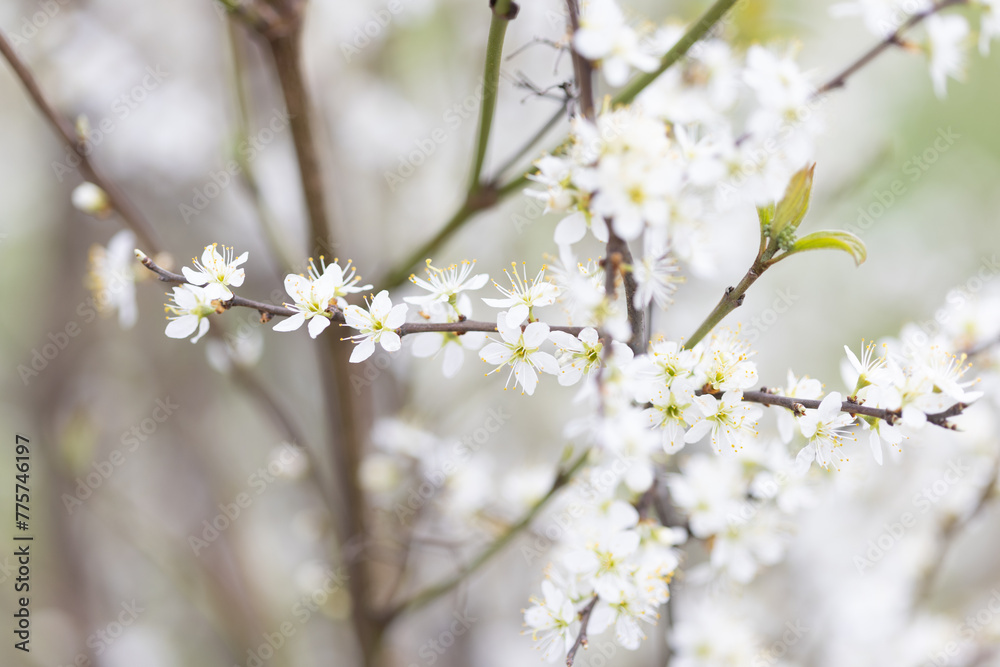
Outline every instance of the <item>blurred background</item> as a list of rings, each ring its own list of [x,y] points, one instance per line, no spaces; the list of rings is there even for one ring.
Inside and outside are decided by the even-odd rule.
[[[320,465],[328,464],[315,358],[306,335],[274,335],[248,311],[212,319],[213,331],[238,334],[258,363],[248,370],[206,356],[209,345],[167,339],[161,315],[165,289],[153,279],[137,283],[138,324],[123,331],[114,317],[96,317],[86,284],[88,251],[122,229],[116,217],[98,220],[74,209],[69,196],[82,178],[8,66],[0,64],[0,279],[4,285],[0,351],[5,448],[0,459],[0,505],[13,507],[13,442],[16,432],[32,439],[32,653],[15,652],[7,629],[14,607],[5,520],[0,593],[4,665],[357,665],[347,590],[313,465],[288,440],[314,448]],[[94,144],[93,160],[152,221],[176,269],[216,241],[250,253],[242,295],[267,301],[280,289],[284,263],[301,267],[307,255],[305,216],[294,151],[273,66],[259,42],[210,0],[8,0],[0,5],[0,30],[22,38],[17,48],[57,111],[108,128]],[[992,289],[1000,240],[1000,132],[1000,57],[971,56],[966,84],[950,82],[947,100],[934,98],[924,57],[895,50],[881,58],[823,104],[813,203],[804,227],[850,229],[868,244],[868,261],[858,269],[843,254],[822,252],[767,273],[731,320],[751,336],[763,385],[782,384],[788,368],[838,386],[843,345],[897,333],[905,321],[930,321],[955,286],[974,293]],[[489,14],[486,1],[398,0],[388,15],[383,0],[309,3],[303,49],[334,231],[327,254],[353,260],[366,282],[376,282],[446,222],[463,197],[470,167]],[[423,428],[446,444],[474,438],[498,414],[507,415],[477,450],[449,505],[421,526],[413,548],[421,559],[401,590],[448,575],[505,517],[480,511],[489,496],[504,498],[511,519],[545,488],[564,443],[560,427],[573,412],[572,391],[549,385],[530,400],[501,388],[471,352],[457,379],[443,382],[439,361],[375,355],[354,377],[376,396],[374,417],[398,419],[377,428],[372,447],[421,437],[392,429]],[[520,631],[522,609],[541,578],[545,557],[529,561],[514,547],[455,593],[393,626],[386,641],[392,665],[533,664],[539,658]],[[559,105],[518,83],[547,88],[570,78],[570,60],[534,38],[557,40],[565,34],[561,1],[524,2],[507,35],[505,61],[488,175],[551,116]],[[875,41],[858,20],[831,20],[826,2],[762,0],[745,4],[728,28],[735,43],[798,44],[803,66],[823,81]],[[527,261],[530,274],[552,251],[553,219],[534,215],[531,200],[518,196],[475,218],[433,257],[441,265],[468,258],[497,279],[511,260]],[[673,338],[689,334],[727,286],[737,281],[756,250],[754,211],[747,211],[746,224],[722,251],[713,278],[690,279],[655,330]],[[706,2],[627,2],[634,17],[693,19]],[[254,179],[209,186],[250,135],[258,140],[247,163]],[[615,664],[663,664],[667,652],[660,628],[636,655],[618,651]],[[888,467],[874,486],[884,491],[906,483],[905,467]],[[373,486],[392,486],[392,474],[374,463],[365,469]],[[209,524],[236,504],[240,513],[210,540]],[[286,622],[295,631],[267,656],[268,637]],[[482,519],[477,529],[456,529],[451,512]],[[766,314],[778,298],[791,304],[779,317]],[[59,351],[32,366],[34,357],[52,342]],[[455,614],[468,614],[470,631],[455,631]],[[981,560],[980,586],[997,574]],[[563,123],[539,147],[550,145],[566,132]],[[886,496],[872,493],[865,501],[885,508]],[[802,664],[825,664],[822,650]],[[285,255],[273,255],[269,233]]]

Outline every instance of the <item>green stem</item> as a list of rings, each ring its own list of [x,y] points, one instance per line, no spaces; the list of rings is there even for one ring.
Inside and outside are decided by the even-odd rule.
[[[480,182],[497,103],[498,92],[504,40],[508,24],[517,14],[517,5],[510,0],[499,0],[493,5],[488,40],[483,79],[483,97],[473,167],[468,191],[471,195],[480,189]]]
[[[481,190],[470,194],[453,216],[437,234],[408,256],[406,260],[400,263],[384,280],[379,283],[382,288],[389,289],[397,287],[406,281],[411,273],[411,269],[425,259],[478,211],[493,205],[499,199],[498,194],[486,187]]]
[[[527,528],[558,491],[568,484],[588,460],[591,450],[588,449],[581,454],[565,469],[559,472],[545,496],[535,503],[521,519],[511,526],[496,540],[488,546],[467,565],[452,577],[438,584],[430,586],[391,608],[383,618],[386,625],[403,613],[420,608],[449,592],[482,567],[505,548],[511,541]]]
[[[723,296],[715,307],[691,337],[685,341],[685,347],[689,349],[698,343],[708,334],[731,312],[743,304],[746,292],[749,288],[769,266],[759,254],[751,267],[737,286],[727,288]]]
[[[661,59],[659,67],[652,72],[641,74],[630,81],[612,100],[612,105],[629,104],[643,90],[687,53],[693,45],[701,39],[739,0],[717,0]]]

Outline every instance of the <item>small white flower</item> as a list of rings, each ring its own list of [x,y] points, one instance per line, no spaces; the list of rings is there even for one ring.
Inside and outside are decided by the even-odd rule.
[[[845,344],[844,348],[850,368],[843,367],[842,372],[845,380],[856,376],[852,395],[855,395],[867,386],[874,384],[884,384],[887,379],[886,357],[883,355],[874,357],[875,343],[870,341],[867,346],[862,339],[862,354],[860,359]]]
[[[317,279],[313,280],[300,275],[292,274],[287,275],[284,281],[286,291],[296,302],[284,305],[298,312],[290,317],[274,326],[274,331],[285,332],[297,330],[307,321],[309,321],[308,329],[310,337],[315,338],[330,325],[332,315],[327,310],[334,299],[335,274],[328,272]]]
[[[205,247],[201,260],[192,258],[192,262],[197,270],[193,270],[188,267],[182,267],[183,274],[191,284],[204,287],[210,299],[218,299],[224,301],[232,299],[234,295],[228,286],[241,286],[245,278],[244,269],[238,267],[248,260],[248,251],[233,259],[233,248],[223,246],[223,255],[218,252],[218,244],[213,244]]]
[[[837,17],[848,16],[861,16],[867,29],[880,38],[885,38],[900,28],[910,15],[923,11],[930,7],[931,3],[926,0],[873,0],[853,0],[849,2],[841,2],[830,7],[830,14]]]
[[[442,370],[445,378],[452,378],[458,373],[464,362],[464,350],[479,350],[483,345],[486,339],[485,332],[469,332],[461,335],[450,332],[427,332],[415,334],[412,349],[413,356],[420,358],[431,357],[441,353],[443,358]]]
[[[549,662],[555,662],[566,655],[573,644],[579,629],[578,614],[574,606],[564,593],[546,579],[542,584],[543,599],[531,598],[532,606],[523,612],[525,624],[531,629],[532,639],[540,643],[538,648],[542,650],[544,659]]]
[[[818,380],[806,377],[797,378],[790,369],[787,375],[787,384],[782,394],[787,397],[803,399],[818,399],[822,394],[822,383]],[[786,408],[780,407],[774,407],[777,412],[777,426],[781,440],[786,444],[792,441],[795,425],[794,413]]]
[[[1000,35],[1000,0],[979,0],[979,4],[981,8],[980,23],[980,33],[979,48],[980,52],[984,57],[990,54],[990,41],[994,38]]]
[[[728,329],[724,329],[713,335],[697,370],[697,375],[715,390],[719,391],[742,390],[751,388],[758,380],[756,365],[748,358],[754,354],[746,343],[737,338],[736,333]]]
[[[344,310],[346,324],[342,325],[357,329],[361,333],[346,338],[354,341],[356,345],[350,359],[350,363],[358,363],[373,355],[376,342],[389,352],[400,350],[401,340],[396,331],[405,321],[408,306],[404,303],[393,306],[387,291],[382,289],[371,301],[367,310],[351,305]]]
[[[481,349],[480,356],[484,362],[498,365],[491,373],[499,371],[503,367],[509,365],[512,369],[505,384],[506,389],[512,375],[527,395],[532,395],[537,385],[537,376],[536,369],[549,374],[558,375],[560,371],[558,362],[551,354],[540,351],[539,347],[548,339],[550,331],[548,325],[540,322],[532,322],[522,331],[519,324],[511,325],[508,313],[500,313],[497,317],[497,329],[501,336],[501,340],[492,342]]]
[[[551,331],[549,335],[550,340],[560,349],[559,361],[561,368],[559,379],[560,385],[569,386],[575,384],[584,376],[599,368],[601,364],[601,354],[603,346],[595,329],[587,327],[576,336],[560,331]]]
[[[795,118],[803,106],[807,104],[813,92],[813,87],[790,53],[780,56],[764,47],[754,45],[747,51],[744,81],[755,92],[759,102],[762,107],[784,118]]]
[[[127,330],[133,327],[138,317],[135,292],[134,252],[135,236],[130,230],[123,230],[116,233],[109,242],[107,248],[97,245],[92,246],[89,253],[89,271],[86,283],[89,289],[93,292],[95,305],[100,312],[107,313],[117,310],[120,328]]]
[[[675,453],[684,447],[686,429],[700,418],[695,402],[694,391],[686,380],[678,379],[671,383],[669,388],[662,388],[651,397],[652,407],[643,412],[651,427],[662,429],[662,445],[665,452]]]
[[[168,337],[178,339],[185,338],[196,332],[191,342],[196,343],[209,329],[208,316],[216,312],[215,307],[205,288],[198,286],[186,284],[174,287],[172,296],[173,305],[168,303],[165,307],[169,319],[165,332]]]
[[[573,46],[578,53],[588,59],[599,63],[609,84],[613,86],[621,86],[627,81],[630,66],[645,72],[650,72],[657,68],[658,62],[656,58],[641,49],[638,35],[626,23],[620,8],[614,0],[591,0],[584,5],[580,20],[580,26],[573,39]]]
[[[711,431],[711,441],[716,453],[721,453],[723,441],[735,451],[741,450],[749,437],[756,436],[754,427],[762,412],[760,406],[752,406],[742,401],[743,393],[740,389],[725,392],[721,400],[710,394],[695,397],[694,402],[703,414],[703,418],[695,423],[683,438],[685,443],[696,443]]]
[[[633,265],[632,269],[637,285],[633,300],[634,306],[639,309],[645,309],[653,301],[659,309],[664,310],[673,302],[672,296],[677,289],[677,284],[684,280],[675,275],[678,269],[675,259],[669,255],[658,256],[647,254],[638,262]]]
[[[501,299],[489,298],[482,298],[485,303],[493,307],[509,309],[505,315],[508,328],[519,326],[527,318],[531,318],[533,314],[533,308],[554,304],[560,291],[559,287],[544,278],[545,265],[532,281],[516,272],[516,264],[512,262],[513,276],[505,270],[507,276],[511,283],[511,288],[507,290],[494,281],[496,288],[506,297]]]
[[[810,466],[813,460],[823,468],[827,469],[835,456],[839,462],[845,459],[840,450],[846,438],[855,439],[845,428],[855,420],[852,415],[841,412],[842,397],[839,392],[832,392],[823,399],[817,409],[808,411],[798,421],[802,433],[810,442],[798,452],[795,465],[798,472],[804,474]]]
[[[949,77],[959,80],[964,78],[966,62],[965,41],[969,33],[969,27],[965,18],[957,15],[944,16],[936,14],[927,19],[926,26],[928,37],[928,48],[930,59],[930,74],[936,95],[943,99],[947,92],[947,81]]]
[[[344,297],[350,294],[361,293],[372,288],[372,284],[358,285],[361,280],[360,276],[356,275],[356,270],[352,265],[352,261],[348,260],[344,267],[340,266],[336,257],[332,264],[326,264],[325,257],[320,255],[321,265],[317,268],[312,257],[309,261],[309,267],[308,271],[310,279],[314,281],[323,279],[325,286],[332,294],[331,298],[335,300],[337,306],[342,310],[349,305]]]
[[[489,279],[488,274],[484,273],[471,275],[475,265],[475,260],[471,261],[464,260],[459,264],[454,264],[444,269],[434,267],[428,258],[425,269],[427,280],[410,275],[410,282],[430,293],[425,295],[403,298],[408,303],[419,305],[428,305],[434,303],[448,302],[457,311],[457,297],[461,292],[478,290],[484,286]]]
[[[602,595],[591,617],[589,630],[597,635],[614,624],[616,642],[627,650],[637,650],[646,637],[639,624],[639,620],[654,626],[658,617],[656,610],[658,602],[648,596],[646,590],[631,583],[608,592],[608,595]]]
[[[264,340],[259,331],[251,330],[245,335],[236,336],[227,334],[223,340],[208,340],[206,347],[206,355],[208,363],[217,371],[224,374],[231,372],[234,366],[238,368],[250,368],[258,363],[262,355],[264,347]]]

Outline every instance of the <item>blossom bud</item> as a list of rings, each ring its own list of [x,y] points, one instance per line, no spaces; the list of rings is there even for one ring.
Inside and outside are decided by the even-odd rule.
[[[72,203],[74,207],[83,212],[101,218],[105,217],[111,212],[111,206],[106,192],[98,186],[89,182],[85,182],[75,188],[72,194]]]

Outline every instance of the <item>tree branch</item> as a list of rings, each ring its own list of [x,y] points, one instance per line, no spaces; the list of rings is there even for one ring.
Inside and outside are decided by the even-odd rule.
[[[758,391],[743,391],[743,398],[745,402],[757,403],[768,406],[778,406],[786,408],[798,413],[802,408],[816,409],[821,405],[821,400],[788,397],[771,393],[765,389]],[[849,401],[842,401],[840,411],[851,414],[877,418],[885,421],[891,425],[901,418],[901,412],[871,407]],[[957,403],[951,407],[943,411],[926,415],[928,422],[943,428],[954,430],[954,426],[947,420],[962,413],[967,406],[963,403]]]
[[[392,607],[383,614],[383,622],[387,625],[404,612],[414,610],[424,606],[449,592],[482,567],[498,554],[532,522],[558,491],[568,484],[587,461],[591,451],[587,449],[569,464],[569,467],[558,472],[548,492],[527,511],[525,515],[508,529],[469,563],[451,578],[422,590]]]
[[[588,646],[587,628],[589,623],[590,617],[595,607],[599,597],[595,595],[579,614],[581,625],[580,631],[576,639],[567,654],[566,663],[566,667],[572,667],[576,654],[581,646],[585,648]]]
[[[994,459],[990,476],[982,488],[976,503],[971,512],[962,519],[950,514],[942,522],[939,528],[939,533],[936,550],[927,568],[918,582],[914,599],[916,603],[926,600],[941,570],[945,560],[958,534],[978,516],[995,496],[995,487],[1000,471],[1000,455]]]
[[[752,265],[736,287],[727,287],[723,296],[715,307],[692,335],[684,344],[689,349],[693,347],[709,333],[730,313],[743,304],[746,292],[750,287],[768,267],[767,263],[761,260],[764,249],[763,243],[761,249]]]
[[[66,145],[80,160],[79,168],[85,179],[100,187],[107,195],[109,205],[114,209],[142,243],[156,254],[160,251],[158,240],[154,228],[141,213],[112,182],[105,178],[89,159],[86,141],[78,135],[75,127],[57,112],[47,100],[27,66],[20,58],[4,34],[0,30],[0,53],[8,62],[37,107]]]

